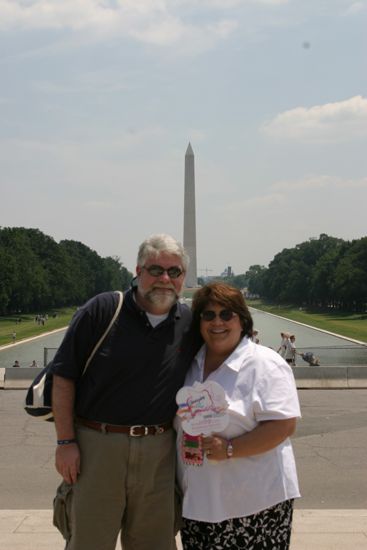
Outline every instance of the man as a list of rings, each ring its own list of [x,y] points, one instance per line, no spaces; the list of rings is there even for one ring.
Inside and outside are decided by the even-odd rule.
[[[65,481],[58,491],[64,501],[62,521],[67,550],[114,550],[119,531],[124,550],[170,550],[174,547],[174,485],[175,439],[171,424],[176,411],[175,394],[183,384],[186,371],[195,352],[190,332],[191,313],[188,307],[178,302],[189,260],[182,246],[169,235],[152,235],[139,248],[136,271],[138,284],[126,292],[120,315],[83,376],[83,368],[96,339],[96,333],[103,333],[104,327],[100,327],[106,309],[115,298],[112,292],[96,296],[77,312],[53,361],[53,409],[58,443],[56,451],[56,468]]]

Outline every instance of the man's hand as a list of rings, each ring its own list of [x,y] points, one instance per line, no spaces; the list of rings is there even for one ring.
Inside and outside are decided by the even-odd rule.
[[[56,450],[55,463],[56,469],[66,482],[70,484],[76,483],[78,474],[80,473],[80,455],[79,448],[75,440],[74,412],[75,392],[75,382],[57,375],[53,375],[53,381],[52,400],[57,440],[63,441],[64,445],[58,445]],[[65,443],[73,439],[73,443]]]
[[[55,462],[56,469],[61,476],[62,476],[66,483],[71,484],[76,483],[78,474],[80,473],[80,452],[77,443],[73,443],[65,445],[58,445],[56,449]]]

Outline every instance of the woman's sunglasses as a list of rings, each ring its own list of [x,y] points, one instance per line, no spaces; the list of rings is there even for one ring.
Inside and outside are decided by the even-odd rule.
[[[215,311],[211,310],[204,310],[200,315],[200,316],[203,321],[208,321],[206,322],[212,321],[218,316],[222,321],[226,321],[226,322],[230,321],[233,317],[237,315],[236,313],[228,309],[223,309],[217,314]]]

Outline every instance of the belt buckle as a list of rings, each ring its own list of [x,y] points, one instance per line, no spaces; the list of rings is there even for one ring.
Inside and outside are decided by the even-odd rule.
[[[140,437],[145,436],[149,434],[149,430],[147,426],[141,425],[133,425],[135,426],[130,426],[129,432],[129,436],[134,437]],[[144,433],[135,433],[135,429],[139,429],[137,428],[142,428],[144,429]]]

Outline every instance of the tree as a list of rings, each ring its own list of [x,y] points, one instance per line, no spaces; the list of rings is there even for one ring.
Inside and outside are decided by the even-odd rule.
[[[249,267],[249,268],[245,275],[246,280],[246,284],[250,293],[258,295],[263,295],[263,291],[264,275],[266,273],[267,269],[263,266],[257,264]]]
[[[335,272],[338,264],[345,251],[346,243],[338,243],[334,248],[330,248],[317,262],[311,274],[311,288],[310,290],[311,304],[323,307],[333,306],[334,307],[338,305],[335,283]]]
[[[283,303],[287,302],[287,296],[285,290],[286,285],[289,275],[289,271],[292,259],[294,258],[294,251],[290,249],[285,249],[276,255],[270,263],[269,267],[263,276],[263,289],[262,296],[272,301]]]
[[[8,311],[30,311],[41,295],[47,291],[47,282],[44,271],[38,260],[37,253],[36,255],[32,249],[27,231],[23,228],[6,228],[1,231],[0,238],[0,244],[7,252],[8,256],[11,256],[12,262],[7,266],[13,270],[9,274],[11,281],[11,289],[10,298],[7,308]]]
[[[248,286],[248,280],[245,274],[238,274],[240,275],[235,275],[231,277],[228,277],[224,279],[229,284],[239,289],[242,289]]]
[[[107,257],[103,259],[105,279],[104,280],[104,289],[107,290],[112,288],[117,289],[124,289],[128,288],[133,276],[123,265],[119,257],[115,256],[116,257]]]
[[[367,237],[357,240],[352,241],[345,254],[339,262],[335,272],[335,285],[338,298],[346,309],[365,312],[367,301]]]
[[[326,261],[326,257],[330,263],[331,258],[337,258],[344,242],[340,240],[322,233],[318,239],[312,238],[305,242],[299,244],[292,249],[284,249],[281,253],[277,254],[269,265],[269,269],[264,276],[264,296],[271,300],[281,303],[308,304],[320,304],[325,298]],[[331,285],[330,277],[327,284]]]
[[[102,258],[94,251],[85,245],[77,241],[65,240],[58,244],[54,240],[37,229],[21,228],[0,228],[0,314],[22,311],[37,311],[42,312],[50,308],[80,304],[95,294],[105,291],[117,289],[127,289],[133,275],[126,270],[119,259],[110,257]]]
[[[13,285],[14,283],[13,276],[16,270],[15,267],[15,260],[13,256],[9,253],[6,247],[0,245],[0,315],[4,315],[8,312],[11,301]]]

